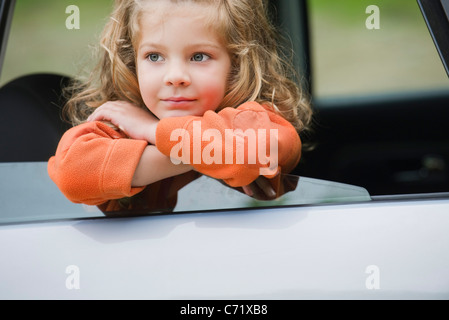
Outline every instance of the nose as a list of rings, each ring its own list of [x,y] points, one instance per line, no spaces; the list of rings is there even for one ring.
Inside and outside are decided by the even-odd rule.
[[[166,85],[171,86],[179,87],[180,86],[187,86],[191,84],[191,79],[188,71],[188,67],[183,62],[177,61],[173,61],[168,63],[164,81]]]

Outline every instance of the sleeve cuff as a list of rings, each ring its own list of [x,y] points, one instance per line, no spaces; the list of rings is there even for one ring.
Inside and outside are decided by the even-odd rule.
[[[109,149],[104,161],[104,169],[102,175],[100,184],[105,192],[105,196],[112,195],[122,194],[126,196],[131,196],[141,191],[145,187],[133,188],[131,186],[131,182],[142,154],[148,142],[142,140],[122,139],[116,139]]]

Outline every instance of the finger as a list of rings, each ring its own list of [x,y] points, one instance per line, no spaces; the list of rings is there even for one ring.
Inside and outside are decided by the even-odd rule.
[[[112,122],[112,118],[110,115],[110,114],[102,112],[98,112],[96,113],[91,115],[87,120],[88,122],[101,121],[108,121]]]
[[[108,101],[96,108],[92,113],[87,119],[87,121],[96,121],[107,120],[111,120],[113,113],[118,111],[117,106],[117,102],[114,102]]]
[[[103,118],[102,113],[103,109],[101,105],[100,107],[98,107],[91,113],[87,119],[88,122],[96,121],[98,120],[102,120]]]
[[[245,193],[246,194],[251,197],[254,195],[254,194],[250,186],[250,185],[246,186],[243,186],[242,188]]]
[[[100,109],[95,110],[90,116],[87,121],[104,121],[104,120],[112,122],[115,126],[117,121],[121,116],[121,110],[117,110],[116,108],[107,106]]]
[[[268,179],[262,176],[255,180],[256,183],[263,192],[269,199],[272,199],[276,198],[277,195],[275,191],[271,185]]]

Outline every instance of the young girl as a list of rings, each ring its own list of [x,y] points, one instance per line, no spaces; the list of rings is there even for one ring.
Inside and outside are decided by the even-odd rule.
[[[140,192],[155,199],[153,190],[161,188],[161,183],[171,177],[184,177],[198,172],[222,180],[232,187],[241,187],[251,196],[256,184],[264,188],[267,180],[292,170],[298,162],[301,154],[301,143],[298,133],[308,128],[312,114],[310,107],[296,84],[287,77],[288,65],[279,57],[275,31],[268,20],[263,0],[117,0],[111,17],[105,28],[101,44],[103,52],[100,62],[88,81],[75,91],[66,108],[74,126],[62,138],[55,155],[48,162],[49,175],[62,191],[71,201],[97,205],[104,204],[110,200],[130,197]],[[264,151],[274,150],[270,161],[253,155]],[[236,153],[242,145],[246,147],[242,161]],[[257,150],[251,147],[251,141],[258,141]],[[178,188],[184,184],[179,181],[174,183]]]

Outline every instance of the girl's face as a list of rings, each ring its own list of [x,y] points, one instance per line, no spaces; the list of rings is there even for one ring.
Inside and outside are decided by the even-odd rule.
[[[159,119],[190,115],[201,116],[208,110],[216,110],[219,106],[224,97],[231,65],[230,57],[220,38],[212,28],[208,28],[204,22],[212,12],[210,8],[190,2],[186,5],[176,5],[166,1],[158,1],[151,6],[152,11],[146,11],[142,14],[140,22],[140,38],[137,45],[137,73],[140,91],[144,102],[151,112]]]

